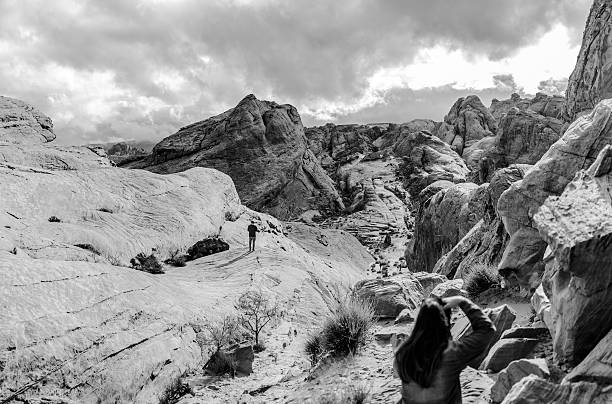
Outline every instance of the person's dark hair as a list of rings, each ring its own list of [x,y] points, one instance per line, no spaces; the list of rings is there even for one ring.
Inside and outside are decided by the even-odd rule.
[[[396,352],[397,370],[402,381],[406,383],[413,381],[422,387],[426,388],[430,387],[443,353],[452,337],[450,331],[450,310],[444,310],[445,303],[439,298],[427,298],[423,302],[416,320],[414,328],[409,338],[403,342]]]

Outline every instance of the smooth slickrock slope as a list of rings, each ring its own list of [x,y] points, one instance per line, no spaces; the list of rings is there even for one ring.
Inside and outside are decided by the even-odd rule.
[[[316,229],[302,224],[283,225],[272,217],[243,207],[230,177],[216,170],[198,167],[176,174],[161,175],[142,170],[113,168],[101,149],[0,143],[0,185],[0,325],[0,400],[46,400],[49,396],[81,403],[114,402],[158,403],[165,389],[187,370],[199,365],[202,359],[191,323],[212,320],[233,309],[235,298],[252,287],[278,297],[286,311],[285,320],[300,328],[323,315],[341,290],[361,279],[372,258],[356,239],[344,231]],[[138,253],[154,253],[162,260],[176,249],[184,251],[200,239],[219,236],[229,243],[231,249],[189,263],[183,268],[165,268],[166,274],[152,275],[123,266]],[[256,252],[247,253],[246,227],[252,219],[260,229]]]
[[[56,138],[53,132],[53,126],[51,119],[34,107],[22,101],[8,97],[0,96],[0,142],[33,144],[49,142]]]
[[[568,87],[566,91],[567,101],[565,107],[565,114],[569,120],[573,120],[582,113],[591,110],[600,101],[607,98],[612,98],[612,3],[608,0],[595,0],[591,8],[587,21],[580,50],[575,68],[569,78]]]
[[[536,288],[543,268],[542,259],[546,245],[535,228],[532,220],[533,216],[548,197],[552,195],[560,195],[577,171],[588,168],[595,160],[599,152],[607,145],[612,143],[612,100],[604,100],[598,104],[591,114],[579,118],[569,127],[565,133],[530,170],[521,181],[516,182],[499,197],[497,209],[507,231],[511,237],[499,267],[500,271],[515,274],[525,287]]]
[[[145,159],[127,164],[131,168],[142,168],[158,173],[177,173],[197,166],[216,169],[229,175],[233,180],[244,204],[253,209],[267,212],[280,219],[296,218],[305,211],[312,209],[334,212],[345,207],[332,182],[308,146],[299,114],[293,106],[258,100],[252,95],[248,95],[236,107],[221,114],[185,127],[163,140],[154,147],[151,155]]]

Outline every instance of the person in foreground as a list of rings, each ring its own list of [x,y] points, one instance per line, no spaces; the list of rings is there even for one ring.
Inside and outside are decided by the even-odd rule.
[[[402,398],[398,403],[407,404],[453,404],[462,402],[461,388],[459,378],[461,371],[487,348],[496,330],[492,322],[482,310],[468,299],[463,297],[451,297],[446,299],[432,298],[425,299],[416,320],[414,328],[409,338],[402,343],[395,353],[394,367],[402,381]],[[453,341],[450,330],[450,314],[453,307],[460,307],[469,319],[473,332],[458,341]]]

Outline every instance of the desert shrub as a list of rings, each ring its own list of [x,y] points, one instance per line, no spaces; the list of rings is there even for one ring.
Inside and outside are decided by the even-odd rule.
[[[476,264],[465,273],[463,277],[464,282],[463,287],[471,298],[475,298],[483,292],[494,287],[500,287],[501,278],[497,271],[496,267],[483,264]]]
[[[48,221],[51,222],[57,223],[61,222],[61,218],[60,220],[59,218],[55,216],[52,216],[48,218]]]
[[[322,337],[321,332],[319,331],[307,337],[305,344],[304,350],[311,363],[313,367],[321,360],[324,354],[324,349]]]
[[[260,342],[257,343],[253,345],[253,350],[255,353],[259,353],[265,351],[266,347],[264,343],[260,341]]]
[[[241,325],[252,335],[255,345],[260,344],[260,335],[264,328],[276,322],[283,314],[277,300],[271,298],[262,292],[255,290],[249,290],[240,296],[235,306],[239,314],[239,320]]]
[[[186,266],[186,263],[188,256],[184,255],[185,254],[180,254],[179,249],[172,251],[169,258],[164,261],[164,263],[177,267],[182,267]]]
[[[157,258],[154,254],[147,256],[143,253],[140,253],[129,261],[134,269],[146,272],[153,274],[164,274],[162,267]]]
[[[339,390],[332,392],[324,393],[316,399],[316,404],[364,404],[371,394],[370,387],[365,384],[358,384],[345,386]]]
[[[100,255],[100,251],[91,244],[87,243],[80,243],[78,244],[74,244],[74,246],[79,248],[87,250],[97,255]]]
[[[227,315],[219,320],[207,320],[200,322],[190,323],[196,334],[196,339],[202,351],[202,354],[213,354],[223,348],[231,345],[241,340],[243,331],[236,316],[231,315]]]
[[[374,323],[374,311],[371,303],[363,300],[353,294],[337,303],[331,314],[326,317],[320,330],[308,338],[305,348],[306,353],[314,366],[323,356],[342,357],[352,354],[355,354],[365,345],[367,337]]]
[[[187,250],[188,260],[193,260],[227,250],[229,250],[229,244],[223,240],[216,237],[201,240],[196,243]]]
[[[357,353],[361,347],[365,345],[367,336],[374,323],[374,311],[371,303],[365,301],[353,295],[337,305],[334,311],[326,319],[322,328],[322,338],[325,351],[334,356],[339,357]]]
[[[171,384],[167,386],[159,401],[159,404],[173,404],[179,402],[180,398],[188,394],[193,394],[191,387],[187,383],[183,383],[182,379],[179,377],[174,380]]]

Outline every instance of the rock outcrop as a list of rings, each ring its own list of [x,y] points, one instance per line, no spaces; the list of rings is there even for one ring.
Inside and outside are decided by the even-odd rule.
[[[499,266],[500,272],[508,278],[516,277],[518,283],[529,289],[535,289],[539,283],[543,267],[542,259],[546,245],[533,224],[533,216],[548,197],[552,195],[560,195],[577,171],[587,168],[594,162],[599,152],[607,145],[612,143],[612,100],[604,100],[598,104],[592,113],[577,119],[525,176],[522,180],[514,183],[499,198],[497,209],[506,230],[511,237]]]
[[[166,174],[180,172],[197,166],[216,169],[227,174],[232,178],[245,205],[255,210],[268,212],[280,219],[296,218],[304,211],[315,209],[325,212],[335,212],[345,207],[335,188],[334,184],[308,146],[299,114],[293,106],[258,100],[252,95],[248,95],[235,107],[221,114],[185,127],[163,140],[154,147],[151,155],[145,159],[127,164],[131,168],[143,168],[153,172]]]
[[[449,277],[460,278],[471,268],[478,264],[491,265],[498,265],[508,241],[508,235],[499,216],[496,208],[499,197],[513,183],[523,178],[525,174],[531,167],[527,165],[513,165],[509,167],[497,170],[492,177],[489,184],[484,184],[479,187],[479,192],[485,193],[484,198],[472,198],[468,208],[475,219],[482,217],[465,235],[454,247],[439,259],[434,268],[434,272],[443,274]]]
[[[424,189],[418,197],[423,200],[419,203],[415,219],[415,225],[414,236],[406,253],[407,264],[412,271],[420,271],[431,272],[440,258],[456,246],[456,245],[482,217],[484,212],[478,211],[475,207],[484,205],[478,201],[485,195],[477,184],[471,183],[453,184],[447,181],[439,181]]]
[[[534,375],[529,375],[514,385],[502,403],[503,404],[523,404],[527,403],[550,404],[556,404],[560,403],[569,404],[604,404],[609,403],[612,399],[612,392],[607,388],[599,386],[595,383],[583,382],[557,384],[549,382]]]
[[[546,379],[550,377],[550,373],[545,359],[522,359],[511,362],[505,369],[499,372],[497,379],[491,389],[491,398],[494,403],[501,403],[512,387],[524,377],[530,375],[534,375],[543,379]]]
[[[20,100],[2,96],[0,96],[0,142],[26,144],[37,144],[49,142],[55,139],[55,135],[53,132],[53,125],[51,119],[34,107]]]
[[[519,94],[513,93],[509,99],[505,100],[501,100],[493,99],[489,110],[495,119],[499,120],[512,109],[516,108],[521,111],[531,111],[543,116],[552,118],[563,119],[563,111],[565,103],[565,98],[560,96],[552,96],[542,93],[537,93],[533,99],[525,98],[521,98]]]
[[[451,149],[449,145],[427,132],[422,131],[407,133],[399,139],[393,148],[393,153],[397,156],[403,158],[402,174],[405,178],[405,187],[415,199],[423,189],[434,182],[442,180],[458,183],[465,182],[469,172],[467,167],[459,155]]]
[[[551,316],[555,326],[554,337],[555,352],[561,360],[576,364],[612,329],[612,145],[608,145],[599,154],[598,158],[588,170],[578,172],[560,196],[552,196],[547,199],[534,217],[535,224],[552,252],[552,259],[547,262],[544,285],[551,299]]]
[[[573,120],[581,114],[592,109],[599,101],[612,97],[612,4],[607,0],[595,0],[592,6],[588,17],[576,66],[569,78],[568,87],[566,91],[567,100],[565,107],[565,114],[568,120]]]
[[[484,138],[494,136],[497,130],[497,123],[489,111],[482,103],[478,96],[472,95],[464,98],[459,98],[451,108],[449,112],[444,119],[444,124],[438,127],[435,135],[451,146],[458,154],[463,155],[465,151],[476,143]]]

